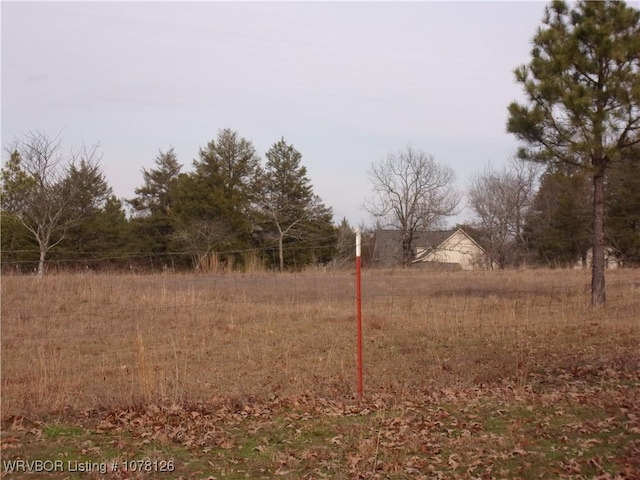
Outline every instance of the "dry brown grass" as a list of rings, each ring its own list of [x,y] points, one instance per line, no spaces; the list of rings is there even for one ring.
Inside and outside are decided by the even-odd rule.
[[[41,281],[34,277],[6,276],[2,279],[2,416],[33,415],[156,402],[206,401],[215,398],[272,397],[303,393],[332,397],[352,396],[355,389],[355,336],[354,273],[340,271],[297,274],[196,276],[192,275],[137,276],[119,275],[53,275]],[[365,351],[365,391],[399,392],[419,388],[466,384],[510,384],[517,388],[534,388],[537,382],[580,369],[638,369],[640,347],[640,273],[635,269],[608,272],[608,304],[594,311],[589,306],[588,271],[539,270],[506,272],[440,272],[396,270],[363,272]]]

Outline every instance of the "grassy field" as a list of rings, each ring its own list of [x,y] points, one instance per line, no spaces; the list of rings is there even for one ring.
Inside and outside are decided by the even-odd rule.
[[[422,270],[364,271],[363,289],[365,397],[361,402],[356,396],[354,275],[347,271],[273,275],[230,275],[208,276],[54,275],[39,281],[33,277],[6,276],[2,277],[2,460],[51,461],[33,469],[49,467],[48,478],[412,478],[640,478],[640,271],[622,270],[608,272],[608,303],[604,308],[590,309],[588,271],[530,270],[511,272],[430,272]],[[3,464],[0,473],[9,478],[41,478],[42,472],[27,472],[24,464]]]

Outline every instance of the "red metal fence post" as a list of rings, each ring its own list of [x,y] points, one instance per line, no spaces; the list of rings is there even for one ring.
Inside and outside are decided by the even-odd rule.
[[[358,395],[360,399],[362,399],[363,393],[363,363],[362,340],[362,315],[361,280],[361,233],[359,229],[356,229],[356,309],[357,331],[357,367],[358,389]]]

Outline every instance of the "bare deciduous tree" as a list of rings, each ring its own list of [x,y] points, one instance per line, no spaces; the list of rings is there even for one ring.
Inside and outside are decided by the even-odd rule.
[[[192,259],[192,265],[196,271],[208,269],[207,263],[216,263],[218,260],[215,249],[222,250],[228,247],[233,238],[233,230],[224,221],[208,220],[193,220],[185,225],[170,236],[175,242],[187,249]]]
[[[47,252],[62,241],[69,229],[81,224],[93,210],[106,201],[111,191],[104,181],[99,164],[98,144],[88,148],[84,147],[79,151],[64,155],[61,150],[61,141],[58,136],[51,138],[46,133],[28,133],[22,138],[18,138],[7,148],[10,158],[2,170],[2,213],[11,217],[20,223],[33,235],[39,246],[38,276],[43,276]]]
[[[473,209],[477,219],[476,227],[481,230],[486,239],[489,253],[502,269],[508,264],[518,262],[525,247],[523,232],[526,216],[533,202],[540,169],[538,165],[513,159],[501,171],[495,170],[491,164],[487,165],[483,172],[473,177],[467,194],[469,207]]]
[[[376,223],[386,228],[393,228],[402,231],[403,264],[409,266],[412,256],[412,245],[416,232],[440,227],[445,217],[455,214],[460,195],[454,190],[455,172],[449,167],[436,163],[432,156],[408,146],[405,150],[388,154],[386,159],[372,164],[368,174],[373,186],[374,196],[365,203],[365,209],[373,216]]]

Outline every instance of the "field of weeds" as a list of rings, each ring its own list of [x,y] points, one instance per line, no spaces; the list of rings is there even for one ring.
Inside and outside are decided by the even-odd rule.
[[[355,276],[349,271],[306,272],[294,275],[57,275],[44,278],[4,276],[2,282],[2,477],[39,479],[47,466],[49,478],[418,478],[640,478],[640,271],[629,270],[608,271],[608,305],[590,309],[588,271],[540,270],[501,272],[432,272],[411,270],[367,271],[363,275],[364,354],[364,399],[356,398]]]

